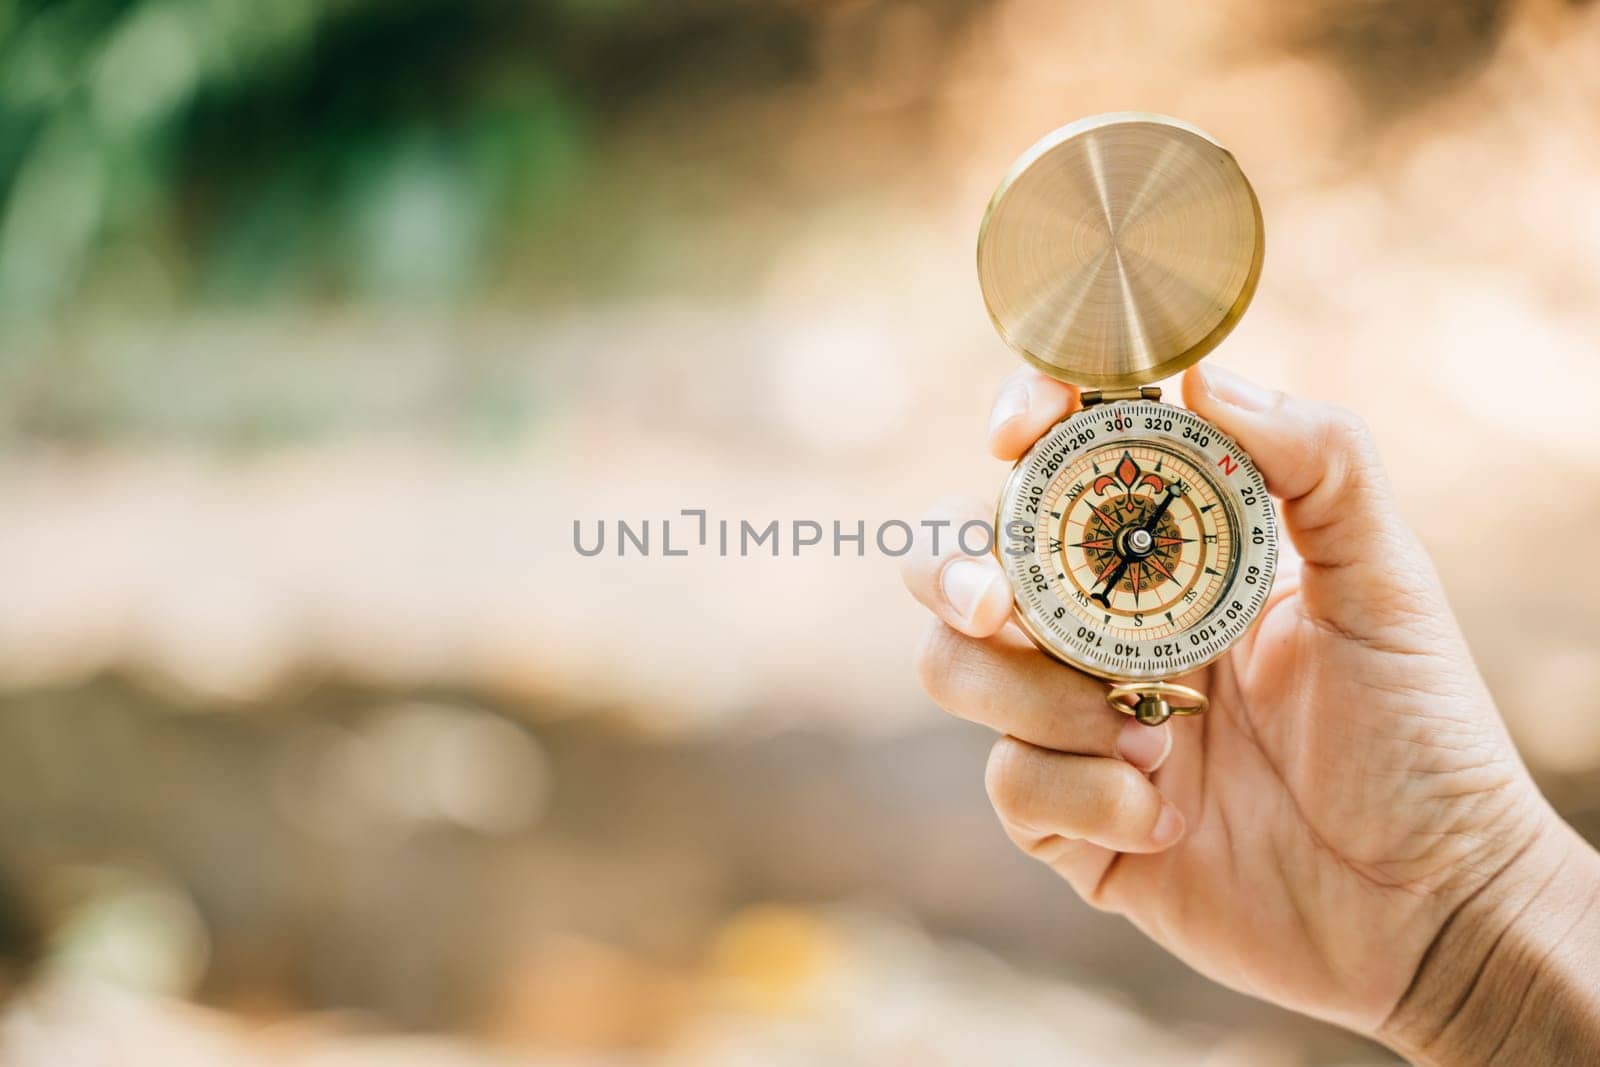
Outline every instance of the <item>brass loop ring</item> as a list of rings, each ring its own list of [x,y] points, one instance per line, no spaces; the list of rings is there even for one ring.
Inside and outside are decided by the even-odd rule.
[[[1107,703],[1115,710],[1132,716],[1145,725],[1158,725],[1175,715],[1195,715],[1203,713],[1209,706],[1209,700],[1204,694],[1190,687],[1166,682],[1138,682],[1114,686],[1106,694]]]

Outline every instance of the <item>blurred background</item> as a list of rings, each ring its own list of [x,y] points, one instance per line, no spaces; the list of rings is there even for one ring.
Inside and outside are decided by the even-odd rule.
[[[1253,310],[1213,358],[1273,385],[1353,406],[1370,420],[1524,754],[1556,804],[1591,840],[1600,835],[1600,586],[1586,568],[1549,565],[1535,538],[1560,528],[1573,561],[1600,554],[1600,428],[1592,417],[1600,314],[1600,9],[1566,0],[1000,0],[270,0],[0,0],[0,991],[0,1063],[26,1065],[968,1064],[1371,1064],[1392,1062],[1380,1048],[1212,987],[1010,848],[983,798],[984,731],[944,718],[917,692],[910,663],[924,621],[885,558],[578,557],[572,521],[663,519],[693,507],[727,518],[913,519],[945,492],[992,496],[1005,472],[981,447],[992,388],[1018,364],[989,329],[971,264],[980,211],[1011,159],[1046,130],[1094,111],[1133,108],[1181,115],[1232,147],[1257,186],[1268,227],[1267,267]]]

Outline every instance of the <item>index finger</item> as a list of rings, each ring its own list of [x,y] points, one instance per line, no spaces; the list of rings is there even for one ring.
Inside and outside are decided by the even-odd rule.
[[[992,409],[987,443],[993,456],[1005,460],[1016,460],[1048,430],[1080,406],[1079,390],[1073,386],[1048,377],[1032,367],[1023,367],[1004,380]]]

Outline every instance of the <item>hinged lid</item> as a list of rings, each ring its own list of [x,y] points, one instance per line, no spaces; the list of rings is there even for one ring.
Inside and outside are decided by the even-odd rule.
[[[1199,129],[1162,115],[1125,112],[1096,116],[1062,127],[1040,140],[1017,160],[993,196],[980,229],[977,255],[980,284],[992,320],[1007,343],[1045,374],[1086,387],[1123,388],[1161,380],[1197,362],[1230,332],[1254,295],[1263,257],[1263,224],[1256,196],[1233,156]]]

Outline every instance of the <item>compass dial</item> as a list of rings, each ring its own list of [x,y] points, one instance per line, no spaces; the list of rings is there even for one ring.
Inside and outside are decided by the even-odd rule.
[[[1000,499],[997,550],[1015,590],[1019,621],[1034,640],[1056,657],[1098,676],[1121,680],[1169,679],[1212,661],[1242,635],[1260,611],[1272,582],[1276,559],[1275,522],[1263,481],[1245,453],[1228,437],[1188,411],[1152,401],[1134,401],[1083,410],[1055,427],[1018,463]]]

